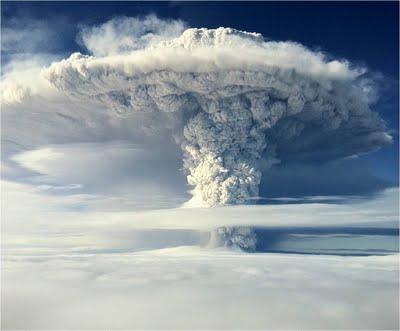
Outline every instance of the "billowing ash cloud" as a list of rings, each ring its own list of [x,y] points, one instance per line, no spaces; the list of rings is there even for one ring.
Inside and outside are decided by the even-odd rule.
[[[186,170],[188,183],[194,187],[194,194],[209,205],[244,203],[257,195],[262,171],[274,163],[304,160],[317,160],[324,161],[368,152],[391,142],[391,138],[385,131],[385,125],[378,115],[370,110],[371,90],[360,77],[365,71],[350,66],[347,61],[329,60],[321,53],[312,51],[297,43],[265,41],[260,34],[243,32],[228,28],[208,29],[187,29],[177,38],[162,36],[162,41],[141,42],[141,35],[135,35],[138,44],[118,52],[93,48],[92,43],[86,47],[93,50],[95,55],[72,54],[68,59],[52,64],[46,72],[46,77],[58,89],[79,100],[96,100],[119,116],[129,113],[145,114],[154,121],[154,127],[161,124],[169,128],[182,149],[184,169]],[[83,41],[94,39],[89,34]]]
[[[212,231],[210,235],[209,246],[214,247],[221,247],[234,248],[242,250],[248,252],[252,252],[256,251],[257,245],[257,236],[255,231],[253,228],[245,226],[237,226],[235,227],[220,227]]]
[[[0,96],[1,104],[4,105],[11,105],[13,104],[22,102],[26,97],[30,95],[30,89],[21,85],[19,85],[15,83],[4,82],[0,82],[0,91],[1,89]]]

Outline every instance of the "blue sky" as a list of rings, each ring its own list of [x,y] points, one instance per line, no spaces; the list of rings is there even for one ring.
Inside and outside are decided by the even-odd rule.
[[[58,27],[69,31],[60,38],[57,51],[75,51],[80,49],[74,40],[80,24],[98,24],[118,15],[135,16],[154,13],[163,18],[178,18],[188,22],[190,26],[214,28],[221,26],[232,27],[248,31],[256,31],[271,39],[280,40],[294,40],[311,47],[321,48],[339,57],[344,57],[352,61],[365,63],[373,70],[377,70],[393,78],[397,77],[398,67],[398,3],[394,1],[390,2],[348,2],[344,3],[330,2],[319,3],[285,2],[211,2],[204,3],[198,2],[80,2],[11,2],[3,1],[2,6],[3,25],[7,25],[10,18],[25,18],[24,17],[53,22],[60,18],[64,18],[71,23],[68,27]]]

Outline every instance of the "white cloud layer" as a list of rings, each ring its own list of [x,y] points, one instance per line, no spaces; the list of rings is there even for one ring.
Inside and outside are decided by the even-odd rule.
[[[147,148],[127,142],[66,144],[51,146],[18,154],[11,158],[16,163],[26,172],[23,176],[25,182],[29,181],[40,188],[44,188],[52,193],[57,193],[57,188],[74,187],[76,192],[99,196],[103,195],[115,201],[115,206],[103,203],[103,210],[124,210],[157,209],[165,207],[176,207],[183,203],[188,197],[186,184],[182,172],[179,170],[181,166],[174,150],[168,149],[165,145],[161,147],[153,146]],[[163,166],[167,163],[168,167]]]
[[[186,245],[206,245],[208,238],[207,231],[222,225],[250,225],[279,226],[307,225],[315,227],[329,225],[392,227],[397,225],[398,213],[398,190],[389,190],[371,201],[358,200],[340,205],[322,204],[259,206],[231,206],[215,208],[191,209],[186,208],[145,211],[124,211],[123,203],[114,197],[86,195],[78,185],[83,179],[86,186],[102,175],[85,157],[90,159],[96,155],[93,146],[79,154],[83,146],[79,144],[24,153],[14,159],[23,166],[41,173],[34,186],[2,181],[2,329],[190,329],[194,328],[211,329],[221,328],[252,329],[268,328],[275,329],[313,328],[324,329],[396,329],[398,325],[398,256],[342,257],[257,254],[252,255],[200,248],[195,246],[155,250],[159,248]],[[47,194],[49,187],[43,188],[45,182],[71,189],[69,195]],[[113,145],[110,159],[120,159],[124,145]],[[73,169],[80,164],[81,174],[66,170],[66,163]],[[176,229],[169,234],[152,230],[161,229]],[[179,232],[179,228],[200,230]],[[74,167],[73,156],[80,160]],[[93,164],[102,164],[94,157]],[[103,211],[108,205],[110,212]],[[71,179],[77,180],[74,187]]]
[[[151,191],[148,196],[142,197],[122,196],[95,195],[83,192],[80,188],[62,185],[69,188],[69,194],[46,194],[48,190],[43,188],[40,183],[37,187],[2,181],[2,215],[6,221],[4,225],[5,243],[14,238],[22,238],[31,233],[35,233],[35,240],[31,239],[32,245],[41,238],[57,239],[48,234],[65,232],[66,240],[76,239],[75,246],[81,246],[81,239],[96,246],[109,236],[109,231],[114,232],[127,233],[142,229],[193,229],[207,231],[222,226],[355,226],[396,227],[398,218],[398,189],[389,189],[373,199],[351,201],[337,204],[325,203],[231,206],[211,209],[205,208],[174,208],[153,210],[157,207],[171,206],[171,200],[164,201],[148,200],[155,193]],[[96,237],[86,240],[82,233]],[[82,235],[70,238],[69,233]],[[146,207],[148,203],[148,210],[142,210]]]
[[[52,64],[46,72],[46,77],[58,89],[76,100],[94,100],[119,116],[135,112],[147,118],[150,128],[158,129],[161,123],[170,130],[177,143],[181,146],[188,183],[194,187],[194,193],[209,205],[242,203],[258,195],[258,188],[261,178],[261,168],[268,168],[271,164],[299,159],[326,160],[350,156],[374,150],[391,142],[383,121],[368,108],[371,100],[370,90],[359,80],[363,70],[351,67],[347,61],[329,60],[321,53],[314,52],[297,43],[264,41],[261,35],[227,28],[208,29],[188,29],[177,38],[171,38],[170,27],[175,33],[177,22],[157,22],[155,26],[167,26],[160,38],[170,36],[168,41],[153,42],[153,36],[149,42],[141,29],[132,34],[131,46],[110,45],[112,50],[94,50],[95,56],[88,56],[76,53],[64,60]],[[108,38],[126,25],[135,30],[138,20],[124,19],[110,22],[87,32],[86,44],[93,38]],[[146,18],[142,24],[152,26],[154,18]]]
[[[213,251],[203,249],[182,247],[177,249],[160,250],[151,252],[45,256],[39,257],[16,256],[3,262],[2,279],[2,293],[4,301],[2,308],[2,328],[7,329],[238,329],[398,329],[398,256],[344,257],[257,254],[251,255]]]
[[[21,106],[25,103],[30,103],[33,97],[38,95],[45,96],[54,90],[47,80],[43,77],[42,72],[43,68],[50,64],[52,60],[57,60],[56,56],[45,55],[25,54],[19,54],[14,56],[2,66],[2,74],[0,84],[0,92],[2,111],[6,111],[15,107]]]
[[[21,85],[15,84],[17,83],[12,83],[0,82],[1,96],[1,103],[10,105],[11,104],[16,104],[20,103],[26,98],[30,96],[30,89]]]

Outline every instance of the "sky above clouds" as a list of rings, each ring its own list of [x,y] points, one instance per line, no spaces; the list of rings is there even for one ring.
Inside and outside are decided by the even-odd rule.
[[[398,2],[335,3],[223,2],[1,2],[1,125],[3,289],[2,296],[2,326],[8,329],[157,328],[325,328],[398,329],[398,255],[353,257],[353,255],[392,254],[398,250],[398,71]],[[256,228],[259,252],[267,250],[310,254],[252,254],[212,247],[216,227],[228,230]],[[252,240],[252,229],[244,240]]]

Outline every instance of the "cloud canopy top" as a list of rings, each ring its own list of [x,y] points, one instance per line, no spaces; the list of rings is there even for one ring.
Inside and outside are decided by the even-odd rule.
[[[323,53],[310,50],[298,43],[267,41],[260,34],[240,31],[229,28],[207,29],[188,29],[178,36],[184,26],[175,21],[163,22],[166,33],[144,31],[123,44],[101,49],[92,41],[102,37],[98,29],[86,32],[84,40],[92,42],[85,45],[94,55],[72,54],[68,59],[53,63],[45,72],[47,79],[58,89],[79,100],[94,100],[114,112],[115,116],[131,113],[145,114],[152,119],[154,131],[161,125],[167,127],[182,150],[184,167],[189,185],[193,186],[194,201],[201,201],[211,205],[244,203],[257,196],[262,171],[277,163],[320,160],[325,161],[365,153],[392,142],[383,122],[370,108],[372,87],[362,78],[366,69],[352,67],[346,60],[329,60]],[[115,29],[121,27],[120,23],[99,29]]]

